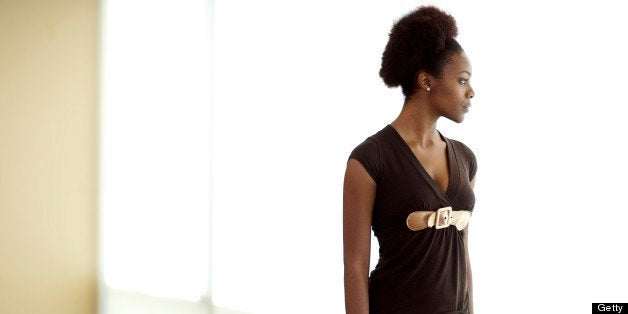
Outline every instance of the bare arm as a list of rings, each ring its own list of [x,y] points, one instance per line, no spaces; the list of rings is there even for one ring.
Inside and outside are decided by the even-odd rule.
[[[370,255],[372,211],[376,190],[376,183],[360,163],[354,159],[349,159],[345,175],[343,195],[343,228],[344,262],[345,306],[346,314],[369,314],[368,286],[368,275],[370,260]]]
[[[472,274],[469,256],[468,245],[468,241],[469,225],[467,225],[464,235],[463,239],[465,246],[465,256],[467,268],[467,287],[469,302],[469,313],[472,314],[474,313],[473,300],[473,291]],[[475,182],[475,177],[470,183],[472,188],[474,188]]]

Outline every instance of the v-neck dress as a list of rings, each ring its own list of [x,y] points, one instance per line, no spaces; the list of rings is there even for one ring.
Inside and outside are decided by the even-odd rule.
[[[463,237],[466,229],[460,231],[453,225],[443,229],[428,228],[418,231],[411,231],[406,224],[407,215],[415,211],[433,211],[450,205],[454,210],[474,210],[475,198],[470,182],[474,177],[477,169],[475,155],[467,146],[460,142],[440,136],[446,142],[449,173],[449,183],[444,193],[432,179],[400,135],[390,124],[370,137],[354,149],[349,158],[359,161],[377,184],[376,195],[373,208],[372,229],[379,242],[379,260],[369,279],[370,314],[388,313],[468,313],[467,270]]]

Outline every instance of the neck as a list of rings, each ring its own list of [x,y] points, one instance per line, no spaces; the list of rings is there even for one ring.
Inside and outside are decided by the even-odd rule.
[[[399,115],[391,124],[404,139],[407,142],[423,147],[428,147],[441,140],[436,130],[437,122],[439,116],[429,110],[430,106],[425,103],[425,99],[414,97],[409,99],[405,102]]]

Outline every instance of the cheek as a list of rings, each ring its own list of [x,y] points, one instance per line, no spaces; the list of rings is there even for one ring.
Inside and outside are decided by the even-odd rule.
[[[450,102],[454,101],[454,102],[461,98],[464,98],[465,93],[466,89],[464,86],[460,85],[455,85],[451,86],[444,86],[443,87],[440,91],[439,95],[441,99],[446,100]]]
[[[441,88],[435,96],[436,104],[435,104],[440,112],[445,115],[459,111],[461,107],[467,100],[465,95],[466,91],[466,87],[462,85],[456,86],[449,86]]]
[[[463,101],[465,101],[467,97],[466,97],[468,89],[468,87],[464,85],[460,84],[458,84],[458,85],[451,88],[451,96]]]

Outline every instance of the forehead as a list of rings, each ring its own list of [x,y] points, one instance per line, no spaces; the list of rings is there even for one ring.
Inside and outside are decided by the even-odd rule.
[[[448,74],[458,74],[464,72],[472,73],[471,63],[468,58],[464,52],[455,53],[451,56],[449,60],[445,65],[443,69],[443,73]]]

